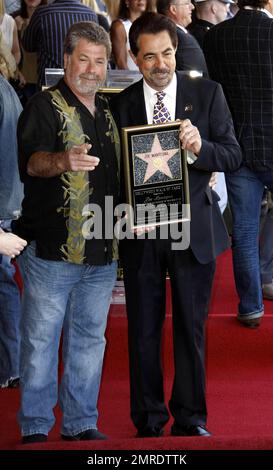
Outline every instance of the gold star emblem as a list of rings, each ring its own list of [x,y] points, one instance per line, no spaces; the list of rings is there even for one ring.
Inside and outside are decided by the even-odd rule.
[[[156,134],[153,142],[152,147],[150,152],[139,153],[135,155],[142,160],[147,163],[146,171],[143,183],[145,183],[158,171],[173,179],[173,176],[169,167],[168,162],[173,156],[177,153],[178,149],[173,149],[163,150],[162,148],[157,134]]]

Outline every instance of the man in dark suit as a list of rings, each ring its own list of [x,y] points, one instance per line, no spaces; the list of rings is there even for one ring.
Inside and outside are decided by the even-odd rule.
[[[176,24],[177,30],[178,41],[176,53],[176,69],[184,71],[196,71],[201,72],[203,76],[208,77],[208,73],[206,63],[203,52],[195,38],[187,31],[186,27],[190,24],[192,19],[191,17],[194,6],[190,0],[157,0],[157,9],[158,13],[168,16]]]
[[[182,147],[193,153],[189,170],[191,210],[190,247],[184,250],[172,250],[172,239],[128,239],[121,242],[120,247],[123,264],[128,318],[131,396],[131,416],[140,437],[162,435],[164,425],[170,417],[164,402],[163,383],[160,355],[161,336],[165,313],[165,291],[166,269],[169,273],[172,289],[172,300],[175,376],[170,404],[170,410],[175,420],[171,430],[174,436],[210,436],[205,427],[206,417],[204,357],[204,329],[215,266],[215,257],[229,245],[218,205],[213,200],[213,194],[208,184],[213,171],[231,171],[237,169],[241,160],[240,148],[234,136],[232,120],[220,85],[202,78],[194,79],[175,71],[175,54],[177,43],[176,26],[168,17],[155,13],[146,13],[133,23],[129,36],[131,49],[144,79],[130,86],[114,99],[113,108],[119,128],[128,126],[153,123],[154,106],[157,101],[156,92],[165,91],[164,107],[168,108],[170,118],[182,120],[180,135]],[[215,229],[220,237],[213,236]]]
[[[199,44],[203,50],[204,37],[207,32],[215,25],[227,19],[227,16],[230,8],[230,4],[234,4],[234,0],[195,0],[195,6],[196,12],[195,17],[188,27],[189,32],[195,37]]]
[[[273,0],[238,0],[239,12],[231,19],[215,26],[205,36],[204,49],[211,77],[222,84],[233,117],[236,134],[242,147],[243,165],[237,172],[226,176],[228,195],[233,217],[233,259],[236,287],[240,300],[237,319],[246,327],[258,327],[264,312],[259,262],[259,234],[261,203],[265,186],[272,191],[273,187],[273,27]]]

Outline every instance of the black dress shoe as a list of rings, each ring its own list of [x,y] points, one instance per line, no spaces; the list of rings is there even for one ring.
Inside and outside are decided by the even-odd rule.
[[[154,427],[156,428],[149,428],[139,429],[137,433],[136,437],[140,438],[151,437],[159,437],[163,436],[164,432],[165,431],[161,428]]]
[[[198,425],[184,426],[180,426],[175,423],[174,423],[171,429],[171,435],[174,436],[182,436],[186,437],[189,436],[204,437],[208,437],[212,435],[210,434],[204,426]]]
[[[261,322],[261,317],[252,319],[243,318],[243,316],[239,316],[241,317],[237,317],[238,321],[246,327],[251,328],[258,328],[260,326]]]
[[[0,384],[0,389],[5,388],[14,389],[19,388],[20,384],[20,380],[19,377],[15,377],[17,378],[10,378],[3,383]]]
[[[87,430],[82,432],[78,434],[72,436],[66,435],[61,434],[61,438],[64,440],[69,441],[73,441],[92,440],[105,440],[109,438],[95,429],[89,429]]]
[[[263,314],[264,316],[264,311],[262,310],[261,312],[254,314],[242,314],[238,313],[237,318],[237,319],[240,323],[246,327],[251,328],[258,328],[260,325],[262,320]],[[253,317],[254,315],[254,319]]]
[[[28,444],[46,442],[48,438],[48,436],[47,435],[39,433],[35,434],[34,434],[23,436],[22,439],[22,444]]]
[[[15,389],[20,387],[20,378],[18,377],[16,378],[10,379],[8,382],[8,387],[6,388]]]

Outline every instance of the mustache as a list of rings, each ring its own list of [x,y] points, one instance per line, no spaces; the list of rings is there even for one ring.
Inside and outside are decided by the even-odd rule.
[[[81,78],[89,80],[93,80],[100,81],[100,77],[95,74],[91,73],[84,73],[79,76],[79,78]]]
[[[163,69],[159,68],[155,67],[157,68],[155,68],[152,70],[152,74],[153,74],[162,73],[160,74],[169,73],[170,71],[170,70],[166,68]]]

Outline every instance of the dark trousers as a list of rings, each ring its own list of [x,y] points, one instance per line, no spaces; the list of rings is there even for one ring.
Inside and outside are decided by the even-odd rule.
[[[206,417],[204,355],[204,330],[215,267],[215,262],[203,265],[198,262],[190,249],[183,251],[172,251],[170,240],[147,240],[136,243],[143,243],[143,250],[140,257],[138,250],[132,249],[124,253],[124,276],[128,321],[131,404],[131,416],[136,428],[142,430],[146,428],[160,428],[169,420],[169,414],[164,402],[163,379],[161,364],[161,339],[165,313],[166,269],[169,273],[172,291],[172,310],[175,375],[169,408],[176,422],[181,425],[205,424]]]

